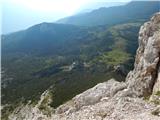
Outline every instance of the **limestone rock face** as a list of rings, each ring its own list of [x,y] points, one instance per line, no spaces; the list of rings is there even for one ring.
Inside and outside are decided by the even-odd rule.
[[[101,101],[106,100],[110,98],[110,96],[112,96],[118,92],[120,90],[122,90],[127,87],[125,83],[118,84],[120,83],[118,82],[113,79],[110,80],[106,82],[102,83],[101,83],[90,89],[84,92],[83,93],[76,96],[71,100],[66,103],[67,104],[62,105],[56,109],[56,113],[60,114],[65,112],[67,113],[71,113],[81,109],[84,105],[85,106],[93,105]]]
[[[128,84],[128,89],[130,89],[138,96],[146,96],[152,93],[153,88],[154,86],[154,92],[157,92],[155,91],[160,90],[160,80],[158,76],[159,76],[160,58],[160,13],[156,13],[151,19],[151,21],[147,22],[140,28],[139,37],[139,47],[137,51],[137,53],[135,61],[134,70],[129,73],[126,80]]]
[[[156,105],[143,100],[143,98],[138,98],[130,97],[126,95],[123,96],[122,93],[128,93],[127,87],[125,83],[118,82],[113,79],[112,79],[107,82],[98,84],[98,85],[82,93],[66,103],[57,108],[55,114],[52,114],[51,118],[49,119],[54,120],[159,120],[160,118],[159,114],[157,115],[152,115],[152,112],[158,109]]]
[[[143,25],[140,30],[139,35],[139,49],[138,47],[134,68],[134,70],[129,73],[126,79],[126,82],[119,82],[113,79],[106,81],[108,82],[101,83],[90,89],[76,96],[71,100],[60,106],[56,109],[52,110],[49,106],[45,107],[42,104],[45,99],[45,102],[47,97],[50,102],[49,92],[47,91],[43,94],[41,100],[38,105],[34,106],[35,107],[28,105],[18,108],[9,116],[9,120],[160,120],[160,98],[154,96],[158,96],[160,89],[160,13],[158,13],[153,16],[151,20]],[[50,114],[44,114],[44,110],[40,110],[38,106],[43,106],[44,108],[49,109]],[[150,102],[149,100],[148,95],[151,95]],[[50,104],[45,103],[46,106]],[[154,101],[156,97],[156,103]]]
[[[20,106],[17,108],[16,109],[9,117],[8,119],[11,120],[47,120],[48,118],[46,114],[45,116],[42,112],[42,111],[39,110],[39,108],[28,105],[24,105],[26,106]]]

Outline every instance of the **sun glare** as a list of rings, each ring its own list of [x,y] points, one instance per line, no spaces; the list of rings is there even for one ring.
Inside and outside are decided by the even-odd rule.
[[[15,5],[19,5],[25,7],[34,11],[47,12],[51,12],[49,13],[53,12],[64,13],[68,15],[73,14],[82,6],[90,2],[92,0],[9,0],[6,2],[10,2],[8,3]]]

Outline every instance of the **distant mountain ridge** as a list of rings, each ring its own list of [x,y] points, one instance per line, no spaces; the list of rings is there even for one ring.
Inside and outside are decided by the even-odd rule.
[[[89,26],[106,25],[110,25],[122,23],[127,22],[132,22],[137,20],[137,19],[146,21],[147,20],[151,17],[151,15],[160,10],[160,1],[133,1],[125,5],[120,6],[116,6],[107,8],[103,7],[96,10],[94,10],[91,12],[82,14],[69,17],[58,20],[57,23],[74,24],[74,25],[85,26]]]
[[[82,14],[88,12],[90,12],[96,9],[98,9],[102,7],[106,7],[106,8],[114,6],[118,6],[123,5],[128,3],[125,2],[93,2],[93,3],[85,5],[85,6],[79,9],[77,14]]]
[[[66,45],[68,45],[71,40],[74,41],[78,42],[78,39],[85,37],[88,34],[86,30],[85,32],[85,29],[82,29],[79,27],[71,25],[48,23],[42,23],[33,26],[23,31],[21,31],[9,34],[10,35],[3,35],[2,38],[2,46],[6,46],[2,48],[2,52],[9,53],[17,52],[19,51],[21,53],[32,53],[42,55],[52,53],[53,56],[55,52],[57,55],[59,51],[55,51],[55,49],[62,48],[64,45],[64,43],[68,42],[68,44],[65,44]],[[5,42],[4,40],[5,38]]]

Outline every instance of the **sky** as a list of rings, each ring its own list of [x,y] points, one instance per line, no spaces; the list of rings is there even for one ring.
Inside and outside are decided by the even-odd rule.
[[[1,0],[2,4],[1,8],[2,10],[1,15],[2,29],[2,33],[5,34],[21,30],[25,29],[35,24],[37,24],[43,22],[53,22],[61,18],[62,18],[73,15],[79,12],[80,9],[81,11],[83,7],[88,5],[91,4],[99,2],[127,2],[131,0],[128,0],[84,0]]]

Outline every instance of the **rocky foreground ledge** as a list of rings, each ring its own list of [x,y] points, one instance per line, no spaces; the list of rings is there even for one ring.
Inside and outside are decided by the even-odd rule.
[[[141,28],[139,34],[139,47],[137,51],[134,70],[129,73],[126,79],[126,82],[117,82],[116,80],[112,79],[106,82],[101,83],[90,89],[76,96],[71,100],[55,109],[53,109],[48,105],[51,100],[49,96],[49,90],[45,91],[40,100],[38,104],[34,106],[29,105],[22,106],[17,108],[9,117],[10,120],[160,120],[160,13],[156,13],[151,19],[150,21],[145,23]],[[44,110],[39,109],[47,98],[47,103],[43,105]]]

